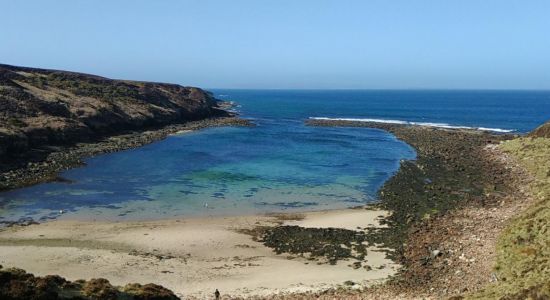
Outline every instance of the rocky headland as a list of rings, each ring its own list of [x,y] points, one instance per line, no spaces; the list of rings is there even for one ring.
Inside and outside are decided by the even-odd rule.
[[[101,153],[110,152],[139,146],[163,138],[168,134],[183,130],[189,130],[218,125],[250,125],[247,121],[240,119],[223,109],[223,105],[210,93],[199,88],[182,86],[174,84],[117,80],[86,74],[72,72],[0,65],[0,190],[9,189],[56,179],[58,172],[82,164],[82,158]]]

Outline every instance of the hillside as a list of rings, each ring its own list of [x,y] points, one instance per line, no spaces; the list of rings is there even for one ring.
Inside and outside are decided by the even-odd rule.
[[[550,138],[550,122],[548,122],[544,124],[536,128],[536,129],[529,133],[528,137],[535,137],[533,138],[539,137],[546,138]]]
[[[547,123],[526,136],[501,143],[500,148],[514,158],[528,173],[530,178],[529,185],[525,188],[528,192],[528,200],[518,198],[518,201],[525,201],[530,205],[523,211],[519,212],[500,235],[496,250],[498,254],[495,269],[495,275],[499,280],[482,291],[469,297],[473,299],[550,299],[550,293],[550,237],[548,230],[550,215],[550,139],[539,135],[543,127],[550,128],[550,123]],[[539,138],[530,138],[535,136]]]
[[[226,115],[224,111],[217,109],[217,102],[210,94],[202,89],[171,84],[117,80],[91,75],[71,72],[21,67],[0,64],[0,161],[9,161],[16,157],[26,153],[31,149],[42,148],[55,145],[65,145],[119,133],[126,130],[132,130],[202,119],[213,116]]]

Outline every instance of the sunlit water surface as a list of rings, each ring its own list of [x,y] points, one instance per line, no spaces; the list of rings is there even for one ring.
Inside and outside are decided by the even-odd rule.
[[[73,183],[48,183],[11,191],[0,194],[0,221],[11,221],[26,217],[42,221],[54,218],[98,220],[134,220],[168,218],[182,216],[229,215],[270,212],[314,210],[356,206],[376,200],[376,191],[398,168],[400,159],[414,159],[415,154],[412,148],[384,131],[365,128],[321,128],[304,126],[304,120],[311,117],[348,118],[363,118],[444,124],[452,126],[482,127],[519,132],[529,131],[550,117],[550,92],[407,91],[286,91],[214,90],[218,98],[236,101],[243,117],[252,119],[257,127],[232,127],[214,128],[171,136],[164,140],[136,149],[86,159],[87,166],[66,171],[62,175]]]

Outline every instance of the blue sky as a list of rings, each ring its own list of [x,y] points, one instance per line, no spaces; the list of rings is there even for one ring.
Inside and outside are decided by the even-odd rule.
[[[32,1],[0,0],[1,17],[0,22],[0,63],[79,71],[117,78],[170,82],[212,88],[363,88],[367,89],[410,88],[537,89],[550,89],[550,1],[473,0],[447,1],[435,0],[325,1],[321,0],[283,1],[240,0],[214,1],[106,1],[51,0]]]

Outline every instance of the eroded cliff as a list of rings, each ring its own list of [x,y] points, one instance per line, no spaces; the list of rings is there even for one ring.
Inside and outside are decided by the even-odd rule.
[[[217,102],[210,93],[196,87],[186,87],[174,84],[116,80],[92,75],[63,71],[0,65],[0,160],[5,161],[24,154],[31,149],[88,141],[95,138],[119,133],[125,130],[137,130],[151,127],[202,119],[227,114],[217,107]]]

